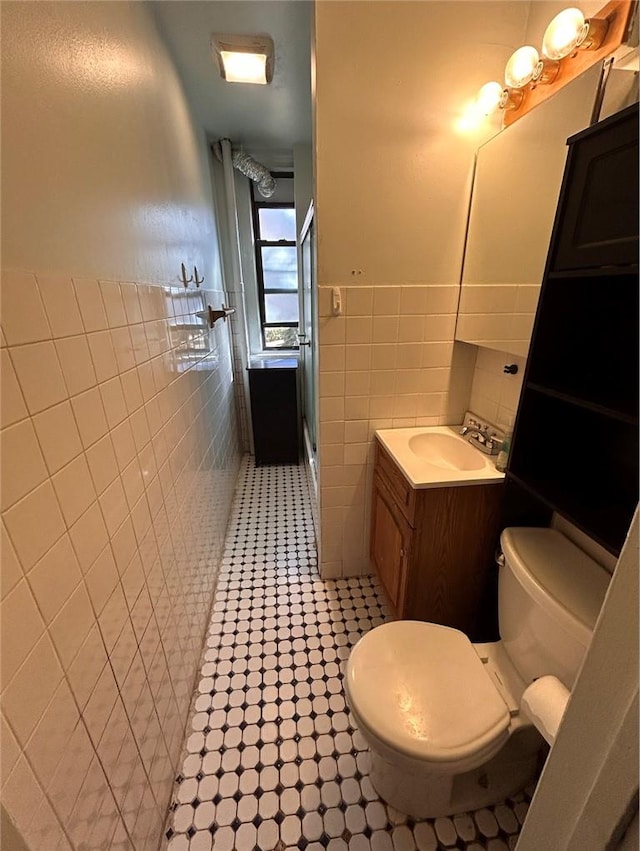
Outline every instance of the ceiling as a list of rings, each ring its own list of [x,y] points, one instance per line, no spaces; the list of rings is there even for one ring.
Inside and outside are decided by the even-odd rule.
[[[181,76],[196,122],[203,127],[211,140],[227,137],[256,156],[268,153],[271,161],[290,159],[293,144],[311,142],[311,73],[310,68],[312,3],[305,0],[186,0],[154,0],[150,5]],[[269,34],[275,43],[275,68],[272,82],[268,86],[228,83],[220,77],[210,46],[211,33]]]

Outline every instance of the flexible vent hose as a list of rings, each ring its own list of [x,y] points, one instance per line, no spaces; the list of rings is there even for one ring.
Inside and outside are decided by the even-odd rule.
[[[258,190],[263,197],[268,198],[272,196],[275,190],[276,185],[276,181],[266,167],[242,151],[234,150],[232,153],[232,166],[256,183]],[[222,162],[222,154],[220,142],[215,142],[212,147],[217,158]]]

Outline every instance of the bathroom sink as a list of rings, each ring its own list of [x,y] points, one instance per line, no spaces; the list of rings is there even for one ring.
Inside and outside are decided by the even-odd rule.
[[[474,447],[459,434],[460,426],[425,426],[411,428],[381,429],[376,432],[376,439],[390,455],[413,488],[422,488],[469,485],[498,482],[504,478],[504,474],[495,469],[496,456],[489,456]]]
[[[443,469],[473,471],[482,469],[485,465],[482,455],[465,441],[456,436],[440,433],[421,433],[409,438],[408,447],[415,455],[433,465]]]

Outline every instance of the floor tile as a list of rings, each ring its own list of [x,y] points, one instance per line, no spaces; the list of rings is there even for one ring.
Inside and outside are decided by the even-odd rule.
[[[324,581],[318,576],[315,536],[304,468],[293,465],[256,467],[247,456],[241,470],[229,525],[183,756],[167,824],[164,851],[445,851],[449,848],[489,851],[514,847],[533,789],[495,807],[453,817],[416,821],[386,805],[378,797],[369,780],[369,757],[365,742],[345,704],[342,673],[351,648],[361,636],[390,616],[382,591],[374,576]]]

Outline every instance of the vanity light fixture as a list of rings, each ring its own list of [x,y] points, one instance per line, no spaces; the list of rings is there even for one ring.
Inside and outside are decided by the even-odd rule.
[[[274,66],[274,44],[270,36],[264,35],[213,34],[211,40],[211,47],[216,59],[222,78],[228,82],[248,83],[265,85],[272,81]]]
[[[528,85],[533,79],[540,60],[538,52],[533,46],[528,45],[519,48],[513,53],[507,63],[505,70],[505,82],[507,87],[513,89],[521,89]]]
[[[554,17],[548,26],[543,36],[542,53],[551,60],[560,60],[568,56],[576,49],[596,49],[601,46],[607,33],[609,23],[607,19],[585,19],[583,14],[578,8],[572,7],[564,10]]]
[[[500,103],[500,108],[504,110],[516,110],[521,106],[524,99],[524,91],[521,89],[517,89],[505,88],[503,91]]]
[[[477,95],[476,100],[476,105],[481,115],[486,116],[493,114],[496,110],[500,108],[500,104],[503,96],[503,87],[499,82],[491,81],[482,86]]]

